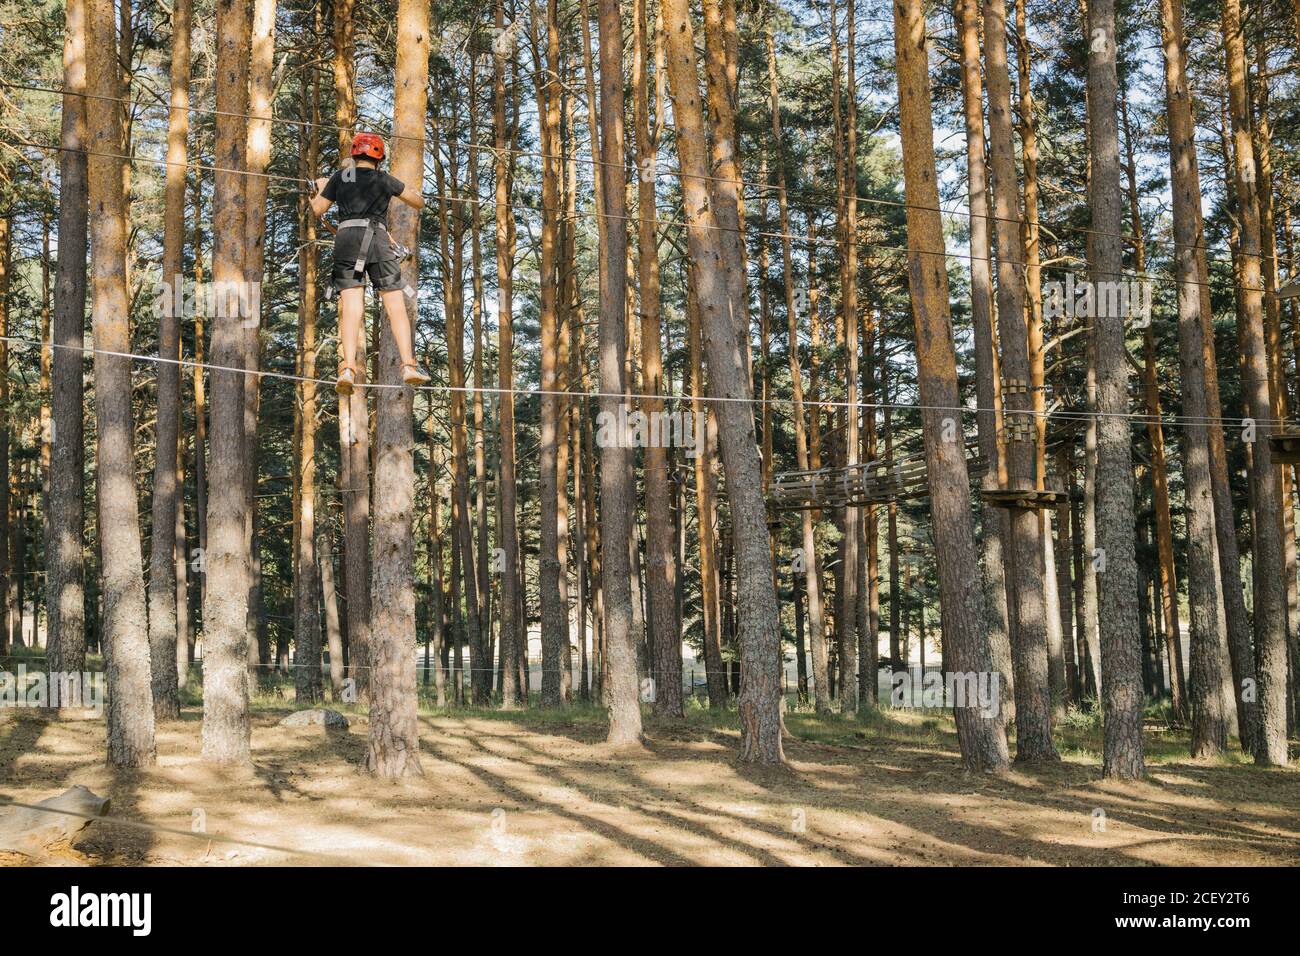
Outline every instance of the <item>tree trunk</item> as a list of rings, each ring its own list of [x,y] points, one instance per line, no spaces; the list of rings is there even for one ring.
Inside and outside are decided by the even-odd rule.
[[[363,766],[372,774],[391,780],[422,775],[417,714],[416,634],[413,527],[414,477],[412,418],[413,391],[391,387],[377,391],[377,406],[374,544],[370,726]],[[423,0],[399,0],[397,11],[392,175],[410,185],[423,183],[429,52],[429,4]],[[419,213],[402,203],[392,210],[390,230],[395,241],[418,251]],[[380,345],[380,380],[396,386],[401,382],[400,355],[390,329]],[[418,317],[418,253],[402,263],[407,316]]]
[[[705,394],[699,306],[693,279],[687,276],[687,313],[691,376],[692,412],[697,422],[704,420],[704,449],[694,460],[698,545],[700,564],[703,646],[710,708],[722,708],[730,698],[722,655],[721,603],[719,594],[716,522],[716,485],[713,468],[717,421],[706,403]],[[829,692],[825,706],[829,711]]]
[[[299,252],[299,381],[294,411],[297,422],[298,454],[296,462],[297,514],[293,569],[295,664],[295,697],[298,702],[313,703],[323,699],[320,636],[321,581],[316,550],[316,479],[317,387],[316,383],[317,325],[319,315],[316,234],[316,223],[304,199],[301,203],[299,238],[302,246]],[[315,124],[307,130],[300,175],[305,181],[314,177],[319,165],[319,136]],[[310,91],[305,83],[302,97],[304,112],[314,124],[319,122],[319,81],[314,71]],[[331,678],[337,663],[331,646]],[[331,629],[331,638],[337,627],[337,620]]]
[[[344,669],[343,636],[338,608],[334,572],[333,543],[333,524],[332,520],[321,529],[317,551],[329,662],[330,684],[330,699],[336,703],[342,700],[344,684]]]
[[[471,247],[471,268],[473,299],[471,312],[474,344],[474,373],[473,416],[475,429],[474,440],[474,463],[476,482],[476,497],[475,501],[477,574],[479,582],[479,615],[483,632],[485,680],[492,677],[493,647],[490,600],[492,589],[490,576],[487,505],[488,481],[487,448],[485,420],[483,310],[483,279],[481,237],[482,206],[478,203],[465,205],[470,217]],[[479,196],[478,159],[479,155],[478,126],[477,63],[472,61],[469,67],[468,95],[471,105],[469,121],[470,141],[468,152],[469,186],[471,196]]]
[[[9,210],[5,209],[0,217],[0,653],[8,653],[10,640],[12,604],[11,585],[17,586],[10,558],[11,509],[9,358],[10,313],[9,308],[10,273],[12,266],[11,231],[12,220]]]
[[[716,238],[726,267],[725,279],[728,295],[729,316],[744,363],[746,379],[752,383],[752,366],[749,333],[747,276],[741,174],[737,153],[735,106],[737,91],[737,73],[734,52],[736,41],[734,0],[701,0],[706,70],[707,109],[712,122],[710,152],[711,178],[708,182],[713,198],[713,209],[719,228]]]
[[[243,494],[244,420],[244,363],[247,349],[240,315],[215,316],[211,355],[212,369],[211,431],[214,445],[223,451],[212,458],[208,475],[206,572],[210,579],[204,602],[204,666],[203,757],[209,764],[246,766],[250,759],[247,617],[250,573],[246,531],[247,500]],[[213,223],[212,279],[218,288],[233,288],[244,281],[244,245],[247,208],[243,175],[248,135],[243,117],[248,103],[251,6],[234,0],[217,0],[216,108],[218,112],[214,153],[215,177]]]
[[[658,147],[651,134],[649,100],[649,29],[645,0],[635,0],[633,15],[633,51],[632,74],[638,166],[638,264],[642,375],[641,393],[657,397],[641,400],[641,411],[653,422],[663,419],[665,404],[659,396],[667,393],[662,358],[659,266],[657,244],[655,159]],[[663,441],[650,442],[644,453],[647,548],[648,603],[654,646],[655,695],[654,711],[657,716],[683,717],[681,637],[676,605],[677,570],[667,450]]]
[[[85,152],[87,109],[80,92],[86,89],[86,0],[67,0],[63,59],[65,92],[62,98],[58,247],[52,325],[50,471],[45,533],[48,666],[51,672],[81,672],[85,667],[84,550],[84,342],[87,257],[87,158]],[[7,402],[0,398],[0,407],[7,408]]]
[[[620,7],[617,0],[598,0],[600,80],[601,214],[605,224],[599,259],[601,312],[599,339],[600,407],[606,421],[617,421],[621,396],[625,393],[626,315],[626,226],[627,207],[624,165],[624,119],[623,52]],[[637,683],[636,653],[628,547],[633,525],[634,489],[631,485],[629,450],[616,441],[603,443],[600,453],[601,561],[603,587],[604,643],[608,660],[609,725],[608,742],[622,746],[640,742],[642,726]]]
[[[1237,290],[1242,320],[1243,393],[1248,417],[1257,422],[1257,439],[1279,431],[1271,400],[1262,293],[1260,208],[1256,183],[1257,170],[1251,132],[1244,41],[1239,0],[1223,0],[1223,27],[1231,124],[1237,215],[1240,226],[1240,279]],[[1259,733],[1254,744],[1257,763],[1282,766],[1288,762],[1286,724],[1287,692],[1287,612],[1283,580],[1276,571],[1285,567],[1281,533],[1282,493],[1280,475],[1267,440],[1256,440],[1251,446],[1255,553],[1254,633],[1259,685]]]
[[[971,256],[971,308],[974,339],[977,437],[980,451],[989,465],[982,487],[997,488],[1005,466],[997,433],[1001,423],[1000,369],[994,337],[993,294],[991,263],[988,176],[984,129],[978,0],[957,0],[955,12],[960,45],[963,111],[966,134]],[[1005,705],[1013,701],[1014,681],[1008,619],[1006,557],[1011,551],[1009,514],[1003,509],[981,505],[981,566],[988,610],[989,639]],[[891,564],[891,580],[898,576]]]
[[[963,431],[946,410],[960,406],[949,306],[947,272],[935,165],[924,10],[921,0],[899,0],[894,9],[898,85],[907,210],[909,274],[918,349],[918,380],[925,407],[923,432],[939,578],[942,632],[949,670],[982,677],[993,672],[992,650],[984,625],[987,615],[983,583],[968,571],[977,562]],[[971,771],[1002,770],[1008,767],[1008,746],[1001,714],[981,712],[977,701],[958,700],[954,711],[964,766]]]
[[[740,619],[741,689],[739,702],[742,762],[782,763],[780,696],[780,631],[751,402],[753,396],[743,356],[730,321],[728,291],[722,274],[727,261],[718,239],[718,222],[707,184],[709,168],[705,146],[705,126],[699,93],[693,29],[686,0],[661,0],[667,48],[667,71],[673,98],[692,273],[699,298],[704,344],[709,364],[710,395],[717,401],[720,443],[727,482],[738,575],[737,605],[745,611]]]
[[[500,639],[503,674],[502,707],[513,707],[521,702],[518,674],[525,645],[517,610],[519,598],[519,544],[514,417],[514,383],[512,305],[515,229],[511,199],[514,166],[506,120],[505,56],[496,55],[494,59],[494,112],[495,246],[497,279],[498,355],[498,385],[505,390],[498,395],[498,451],[500,475],[500,506],[501,524],[497,534],[500,551],[501,599]],[[504,29],[504,1],[497,0],[495,17],[498,31]]]
[[[1122,232],[1119,141],[1118,136],[1115,14],[1113,0],[1089,0],[1087,13],[1090,41],[1088,59],[1088,105],[1092,168],[1089,198],[1092,214],[1092,255],[1090,261],[1096,309],[1092,327],[1097,369],[1097,542],[1104,563],[1098,568],[1105,585],[1098,587],[1102,699],[1104,718],[1103,775],[1131,780],[1144,774],[1142,726],[1143,700],[1138,622],[1137,577],[1133,530],[1135,525],[1124,314],[1111,314],[1101,301],[1111,297],[1098,295],[1099,284],[1122,281],[1120,236]]]
[[[792,234],[786,185],[775,40],[770,24],[766,34],[772,127],[772,145],[777,154],[776,169],[779,222],[781,237],[783,278],[787,319],[787,355],[791,379],[796,459],[798,470],[805,471],[811,468],[804,403],[793,268]],[[812,659],[815,708],[821,714],[831,709],[827,676],[825,620],[813,511],[805,508],[801,513],[801,547],[798,553],[804,577],[807,600],[807,630]]]
[[[1006,386],[1005,403],[1009,486],[1026,489],[1035,487],[1036,427],[1029,387],[1031,374],[1025,319],[1025,290],[1016,193],[1015,161],[1012,134],[1004,0],[985,0],[985,43],[989,106],[989,138],[998,264],[997,309]],[[1015,593],[1013,656],[1016,711],[1017,761],[1058,759],[1051,737],[1051,699],[1039,519],[1036,511],[1016,508],[1010,511]]]
[[[112,558],[102,566],[103,642],[106,655],[108,707],[107,718],[108,760],[111,766],[133,768],[153,765],[156,759],[155,732],[150,673],[150,651],[135,480],[130,363],[129,303],[126,273],[127,222],[121,151],[121,112],[114,109],[88,109],[88,202],[97,211],[91,226],[92,259],[91,284],[97,436],[98,526],[103,553]],[[87,86],[113,98],[122,95],[121,69],[113,43],[98,42],[87,46]],[[114,37],[115,21],[112,0],[89,0],[87,30],[102,39]]]
[[[350,396],[339,401],[340,475],[344,513],[344,582],[349,671],[356,703],[364,705],[369,702],[371,669],[370,652],[370,587],[371,571],[369,535],[370,513],[370,432],[366,387],[354,388]],[[339,164],[349,163],[350,144],[356,121],[354,90],[355,58],[353,13],[355,0],[334,0],[334,51],[332,66],[336,95],[335,121],[339,139]],[[363,321],[356,345],[357,384],[364,386],[367,376],[367,343]]]
[[[1186,720],[1188,716],[1179,620],[1177,574],[1173,549],[1172,522],[1169,500],[1168,476],[1154,333],[1148,321],[1143,332],[1143,384],[1148,417],[1147,429],[1151,450],[1153,505],[1159,572],[1157,577],[1167,659],[1169,664],[1172,709],[1177,720]],[[1124,129],[1126,182],[1134,240],[1134,269],[1139,276],[1146,277],[1145,241],[1137,184],[1137,170],[1125,91],[1120,93],[1121,121]]]
[[[253,9],[247,126],[248,137],[244,183],[247,195],[244,240],[244,282],[250,307],[240,315],[245,354],[243,421],[244,450],[242,478],[245,498],[245,537],[251,568],[246,625],[250,654],[250,678],[256,683],[257,675],[269,676],[270,655],[262,605],[262,574],[256,493],[258,449],[257,435],[261,387],[260,375],[255,374],[260,365],[261,292],[264,272],[267,205],[269,180],[264,174],[270,160],[271,136],[271,100],[274,92],[275,0],[254,0]]]
[[[176,521],[179,493],[177,480],[180,404],[180,315],[175,305],[183,299],[184,279],[183,265],[189,93],[191,0],[179,0],[174,4],[172,17],[171,84],[164,216],[163,285],[170,293],[159,321],[159,363],[157,371],[155,466],[152,505],[152,537],[148,594],[153,702],[156,720],[172,720],[179,716],[179,697],[175,664],[177,632],[176,581],[175,571]]]
[[[546,37],[546,64],[543,69],[540,52],[537,56],[537,99],[541,125],[541,151],[543,155],[541,178],[542,216],[539,259],[540,327],[540,377],[539,504],[540,518],[539,596],[541,615],[542,673],[542,705],[561,706],[561,665],[567,633],[566,610],[561,604],[559,548],[558,480],[559,412],[558,380],[559,356],[557,304],[559,281],[557,265],[560,207],[559,188],[562,171],[560,161],[560,118],[561,80],[559,56],[558,0],[547,0],[545,21]]]

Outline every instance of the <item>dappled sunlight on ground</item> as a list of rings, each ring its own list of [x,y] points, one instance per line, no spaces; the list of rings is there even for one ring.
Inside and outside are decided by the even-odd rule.
[[[201,721],[195,709],[158,729],[158,766],[143,772],[113,772],[104,763],[104,723],[29,712],[0,714],[0,796],[31,804],[78,783],[112,799],[111,820],[92,823],[74,848],[61,848],[45,862],[214,865],[335,864],[605,865],[1046,864],[1300,864],[1300,772],[1261,770],[1235,759],[1206,764],[1178,758],[1167,741],[1146,782],[1103,782],[1089,741],[1076,734],[1059,766],[1016,768],[1001,777],[964,774],[947,718],[892,711],[864,720],[791,713],[785,745],[789,768],[767,769],[737,764],[735,714],[692,710],[683,722],[648,721],[646,749],[613,751],[603,745],[604,719],[599,710],[577,706],[563,714],[424,711],[420,718],[422,778],[398,785],[376,781],[356,769],[365,747],[366,717],[352,712],[348,731],[278,727],[290,706],[255,710],[252,774],[232,775],[206,768],[199,759]]]

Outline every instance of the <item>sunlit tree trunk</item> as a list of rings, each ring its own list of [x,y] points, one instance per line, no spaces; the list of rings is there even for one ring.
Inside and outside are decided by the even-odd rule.
[[[559,364],[557,259],[560,211],[560,135],[561,81],[559,57],[558,0],[546,0],[545,24],[545,63],[537,47],[541,43],[535,36],[537,105],[540,119],[542,163],[541,178],[541,232],[539,245],[540,367],[539,509],[540,515],[539,597],[541,613],[542,676],[542,706],[562,705],[560,669],[567,633],[566,610],[561,604],[559,548],[558,477],[559,414],[558,377]]]
[[[156,720],[176,719],[180,710],[175,662],[177,634],[176,547],[176,515],[180,493],[177,481],[180,405],[180,323],[176,291],[184,288],[183,253],[185,230],[185,196],[187,161],[191,0],[179,0],[173,6],[170,74],[171,90],[164,203],[163,285],[170,293],[159,320],[159,363],[157,371],[157,423],[155,433],[155,466],[152,502],[152,535],[148,594],[153,700]]]
[[[682,717],[681,640],[676,604],[677,570],[667,452],[663,442],[652,442],[645,450],[645,466],[648,604],[654,647],[655,715]],[[638,229],[637,258],[641,336],[642,394],[658,396],[666,393],[661,347],[660,290],[656,221],[655,170],[657,146],[651,134],[649,98],[649,25],[645,0],[635,0],[633,19],[632,85],[634,104],[638,176]],[[665,404],[658,397],[641,400],[641,411],[653,421],[663,419]]]
[[[1108,777],[1137,778],[1144,774],[1142,726],[1143,694],[1138,626],[1137,575],[1134,538],[1135,524],[1128,389],[1128,366],[1125,354],[1125,316],[1103,306],[1096,309],[1092,327],[1097,369],[1097,541],[1104,564],[1097,567],[1102,580],[1098,588],[1102,699],[1104,719],[1103,773]],[[1092,164],[1090,191],[1092,255],[1090,261],[1095,300],[1101,283],[1123,282],[1121,248],[1122,223],[1118,126],[1115,17],[1113,0],[1088,0],[1088,106]]]
[[[985,0],[985,46],[989,109],[989,139],[995,237],[998,255],[997,310],[1005,381],[1004,410],[1007,436],[1008,484],[1019,489],[1035,488],[1036,426],[1029,386],[1031,369],[1026,341],[1024,260],[1020,234],[1012,130],[1004,0]],[[1039,520],[1035,510],[1011,509],[1012,561],[1015,598],[1013,652],[1018,761],[1057,759],[1051,735],[1051,700]]]
[[[116,767],[150,767],[156,758],[145,591],[136,494],[130,366],[129,303],[126,272],[127,218],[121,152],[121,112],[103,108],[87,110],[88,202],[97,214],[91,219],[91,308],[95,349],[94,374],[97,439],[98,530],[103,553],[112,558],[101,566],[103,645],[106,659],[108,763]],[[123,95],[121,69],[113,43],[102,41],[115,35],[114,5],[110,0],[90,0],[87,7],[87,29],[102,42],[87,44],[87,87],[112,98]]]
[[[1188,533],[1188,580],[1191,621],[1191,668],[1192,756],[1212,757],[1226,747],[1226,728],[1221,703],[1220,647],[1224,639],[1225,616],[1221,593],[1210,460],[1210,438],[1203,420],[1208,416],[1200,282],[1196,249],[1204,241],[1199,222],[1200,191],[1190,93],[1187,83],[1181,0],[1160,0],[1172,193],[1175,265],[1179,284],[1177,293],[1181,394],[1186,421],[1183,428],[1183,467],[1186,485]],[[1239,716],[1244,739],[1250,717],[1243,708]]]
[[[255,656],[256,664],[249,677],[268,676],[270,657],[262,605],[262,578],[256,493],[258,451],[257,430],[260,407],[260,375],[254,374],[260,365],[260,329],[269,179],[264,174],[271,158],[271,102],[274,91],[275,0],[254,0],[248,99],[246,171],[243,181],[247,195],[244,240],[244,279],[249,307],[241,316],[245,355],[244,367],[251,371],[243,377],[244,389],[243,419],[244,449],[242,479],[245,497],[245,541],[249,552],[250,572],[247,625],[251,664]]]
[[[1159,388],[1155,336],[1148,322],[1143,332],[1143,387],[1148,418],[1147,431],[1150,446],[1155,532],[1159,573],[1157,578],[1163,624],[1166,658],[1169,664],[1171,700],[1174,713],[1180,720],[1188,717],[1179,621],[1177,574],[1173,549],[1172,520],[1169,501],[1168,472]],[[1145,239],[1137,183],[1137,170],[1125,91],[1120,91],[1120,115],[1124,136],[1126,186],[1134,244],[1134,272],[1145,278],[1146,268]]]
[[[599,217],[604,219],[604,236],[599,263],[601,308],[599,340],[600,406],[608,421],[617,421],[621,397],[626,389],[624,364],[627,345],[626,314],[626,227],[627,205],[624,166],[624,101],[623,50],[620,8],[617,0],[598,0],[598,31],[600,74],[601,203]],[[604,603],[604,646],[608,657],[609,743],[623,745],[639,743],[642,733],[628,548],[634,513],[629,454],[620,441],[605,442],[600,450],[601,565]]]
[[[517,611],[519,600],[519,545],[514,416],[514,397],[510,390],[514,384],[513,339],[513,282],[515,225],[510,204],[514,169],[513,153],[509,152],[510,133],[506,125],[505,63],[514,55],[512,50],[509,56],[494,55],[493,94],[494,111],[495,253],[497,280],[498,384],[504,391],[498,395],[498,451],[500,475],[500,527],[498,531],[498,546],[501,550],[501,586],[500,639],[503,674],[503,707],[514,707],[520,702],[519,672],[524,649],[524,637]],[[504,1],[497,0],[495,14],[497,30],[504,29]]]
[[[417,717],[416,630],[413,524],[414,507],[413,392],[407,388],[378,389],[376,439],[374,549],[371,662],[372,666],[369,732],[364,765],[372,774],[391,780],[422,775]],[[424,176],[424,138],[429,62],[429,5],[427,0],[399,0],[397,11],[392,174],[408,185],[422,184]],[[401,203],[389,215],[392,238],[409,248],[418,251],[419,212]],[[395,386],[401,382],[400,357],[390,330],[382,337],[380,349],[380,380]],[[402,262],[407,315],[418,316],[418,253]]]
[[[222,451],[213,455],[208,476],[206,569],[209,581],[204,602],[204,671],[203,756],[208,763],[246,766],[250,759],[250,743],[247,620],[250,572],[249,553],[245,537],[247,501],[243,493],[244,421],[244,373],[217,369],[242,369],[247,351],[240,315],[215,316],[211,356],[211,430],[214,446]],[[244,249],[247,202],[243,175],[247,145],[247,123],[251,6],[238,0],[217,0],[216,107],[218,111],[214,152],[215,178],[213,217],[212,279],[218,288],[233,288],[244,280]]]
[[[349,673],[357,704],[365,705],[369,702],[370,667],[370,578],[370,434],[367,389],[361,386],[339,401],[340,480],[342,487],[344,553],[343,557]],[[355,92],[354,0],[334,0],[334,48],[331,62],[336,95],[334,123],[338,134],[340,166],[351,165],[350,146],[356,122]],[[363,321],[356,345],[356,382],[364,386],[367,376],[367,339]]]
[[[940,587],[941,619],[947,669],[962,673],[988,674],[993,670],[992,651],[984,625],[987,616],[983,583],[969,571],[977,561],[963,433],[950,410],[960,405],[949,305],[945,250],[935,167],[925,17],[921,0],[899,0],[894,7],[895,43],[907,212],[909,277],[917,342],[917,366],[922,405],[931,406],[923,414],[923,432]],[[975,701],[962,701],[954,709],[964,766],[974,771],[1005,770],[1010,759],[1002,716],[981,711]]]
[[[294,586],[295,696],[299,702],[315,702],[323,699],[320,635],[321,578],[316,549],[316,474],[317,394],[316,378],[317,328],[319,313],[316,232],[315,217],[311,215],[304,198],[301,202],[299,238],[302,246],[299,252],[299,328],[298,373],[303,380],[297,383],[295,409],[297,441],[296,475],[297,497],[295,552],[293,559]],[[307,129],[299,174],[305,180],[313,178],[319,165],[319,135],[316,125]],[[302,97],[303,113],[319,123],[319,81],[313,70],[311,85],[304,83]],[[330,647],[331,675],[341,664]]]
[[[722,272],[726,259],[718,241],[718,221],[708,186],[704,115],[700,101],[693,26],[685,0],[662,0],[661,8],[667,47],[667,72],[673,100],[691,267],[699,300],[704,344],[709,366],[709,393],[716,399],[720,445],[726,477],[737,566],[737,606],[742,609],[739,632],[741,663],[740,716],[742,761],[782,763],[780,696],[780,631],[751,402],[753,395],[743,355],[728,317],[729,299]]]
[[[58,251],[52,323],[50,471],[45,533],[48,666],[51,671],[78,672],[84,669],[86,639],[84,613],[84,366],[84,342],[87,258],[87,212],[86,102],[79,94],[86,89],[86,0],[67,0],[65,5],[64,68],[61,127]],[[0,395],[0,434],[8,402]]]
[[[966,132],[971,258],[971,307],[974,343],[976,404],[980,410],[976,418],[978,445],[988,465],[984,488],[996,488],[1005,466],[998,437],[1001,401],[999,360],[994,339],[993,295],[987,158],[985,145],[978,0],[957,0],[955,12],[960,50],[964,125]],[[1014,685],[1007,602],[1006,557],[1010,551],[1010,519],[1005,509],[982,507],[981,564],[987,598],[989,638],[1005,704],[1011,704]]]
[[[1257,423],[1256,441],[1251,445],[1255,553],[1252,560],[1256,569],[1271,569],[1255,575],[1254,630],[1259,686],[1259,729],[1255,749],[1256,762],[1267,765],[1284,765],[1288,762],[1286,725],[1288,654],[1286,594],[1281,575],[1274,571],[1285,567],[1281,536],[1282,491],[1279,468],[1274,463],[1266,437],[1278,430],[1272,401],[1262,293],[1260,208],[1257,187],[1257,168],[1250,127],[1250,107],[1240,0],[1222,0],[1222,19],[1232,140],[1232,157],[1240,236],[1240,274],[1237,291],[1243,321],[1240,328],[1243,364],[1242,388],[1247,415]]]

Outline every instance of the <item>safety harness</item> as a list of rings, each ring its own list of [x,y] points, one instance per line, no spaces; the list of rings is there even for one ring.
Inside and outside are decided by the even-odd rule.
[[[361,228],[365,230],[358,251],[358,257],[354,266],[354,275],[360,277],[364,275],[369,253],[376,231],[382,231],[396,255],[399,262],[409,257],[410,251],[403,245],[392,238],[389,234],[385,223],[381,220],[359,218],[341,221],[338,225],[338,229]]]

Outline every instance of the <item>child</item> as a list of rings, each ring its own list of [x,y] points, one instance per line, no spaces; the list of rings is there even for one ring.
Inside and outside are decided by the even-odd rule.
[[[333,284],[339,292],[339,336],[344,354],[336,385],[337,394],[350,395],[358,375],[355,361],[358,338],[363,333],[364,283],[366,275],[381,297],[400,356],[403,383],[418,386],[429,382],[431,377],[418,366],[413,354],[411,323],[406,315],[399,251],[387,232],[386,221],[390,199],[395,197],[418,211],[425,205],[418,188],[411,187],[377,168],[385,154],[383,139],[372,133],[358,133],[352,140],[351,155],[355,164],[316,181],[317,194],[310,199],[313,213],[321,218],[334,202],[338,204],[340,219],[334,245]]]

